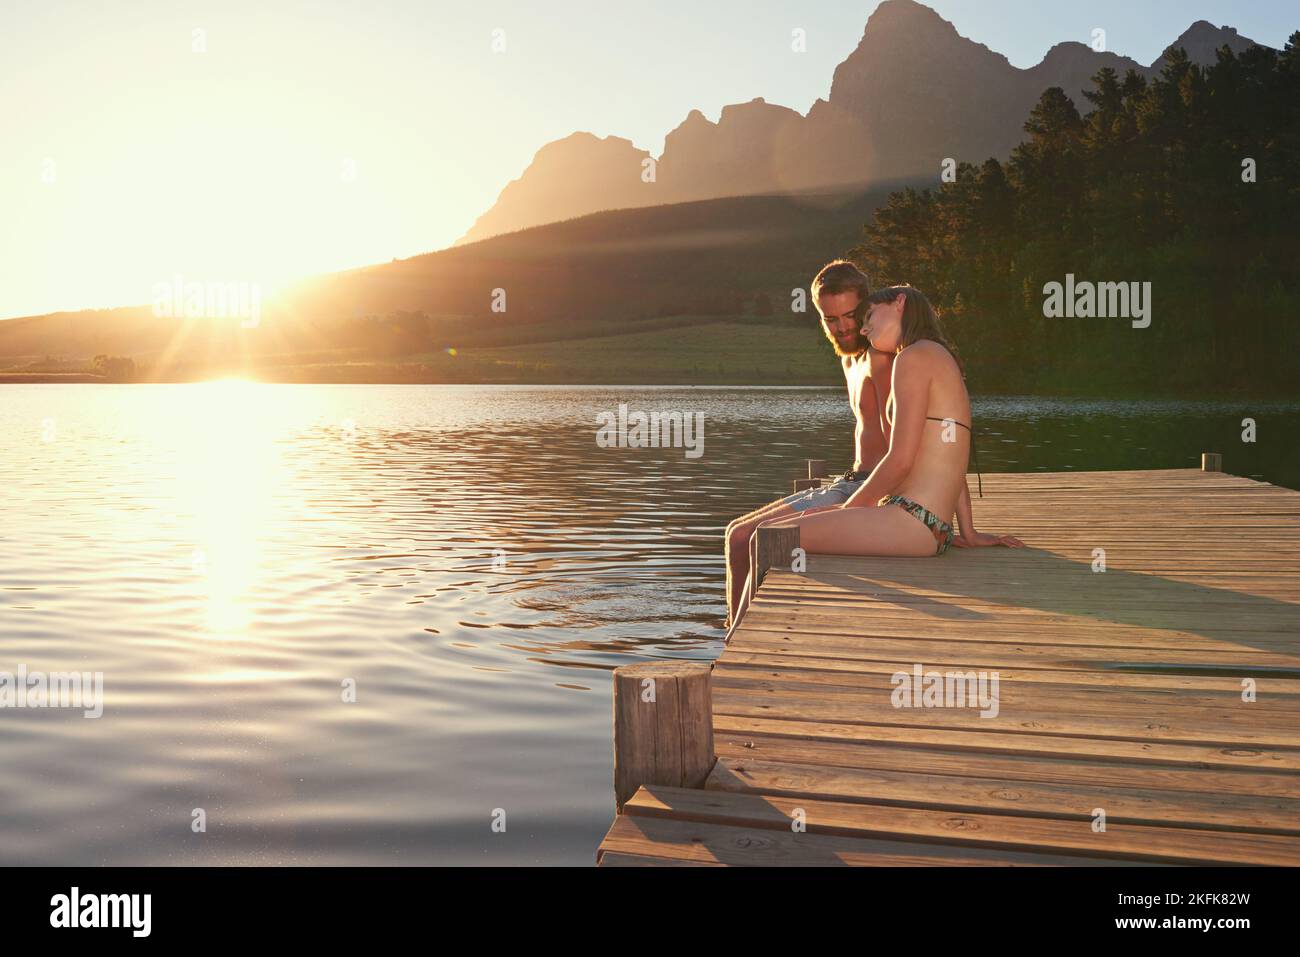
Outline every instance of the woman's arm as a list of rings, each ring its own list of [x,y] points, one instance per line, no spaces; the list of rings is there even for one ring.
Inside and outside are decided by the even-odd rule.
[[[1023,547],[1024,543],[1016,537],[1009,535],[992,534],[977,532],[974,526],[972,510],[968,487],[966,487],[963,479],[963,488],[957,503],[957,517],[959,532],[954,538],[952,544],[959,547],[972,547],[1001,545],[1009,547]]]
[[[888,449],[867,480],[841,507],[856,507],[875,506],[883,496],[890,494],[906,477],[912,469],[922,437],[931,376],[931,364],[925,352],[913,346],[902,351],[893,363],[892,376],[892,389],[894,416]]]
[[[976,532],[973,520],[971,501],[968,488],[963,479],[963,487],[957,503],[956,512],[957,522],[961,537],[973,536]]]

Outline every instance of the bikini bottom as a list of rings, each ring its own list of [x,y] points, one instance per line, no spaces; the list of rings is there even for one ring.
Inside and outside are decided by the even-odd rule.
[[[929,510],[912,500],[900,495],[891,495],[879,501],[881,506],[892,505],[897,505],[903,508],[927,526],[935,536],[937,541],[936,555],[943,555],[950,546],[954,536],[952,525],[942,520]]]

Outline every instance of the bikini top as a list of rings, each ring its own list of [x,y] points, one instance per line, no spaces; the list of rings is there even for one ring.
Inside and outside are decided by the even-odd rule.
[[[954,424],[966,429],[971,436],[971,455],[977,471],[978,493],[982,499],[982,474],[979,469],[978,462],[978,455],[975,440],[975,434],[969,425],[950,419],[926,416],[926,420],[931,421],[946,422],[950,421]],[[893,394],[891,393],[886,403],[886,415],[892,419]]]
[[[952,419],[926,416],[927,421],[950,422],[967,430],[971,437],[971,453],[976,467],[979,491],[979,497],[982,497],[982,475],[979,470],[977,450],[975,443],[975,436],[970,426]]]

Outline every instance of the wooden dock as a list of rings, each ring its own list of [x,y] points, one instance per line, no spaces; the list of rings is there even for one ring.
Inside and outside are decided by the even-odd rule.
[[[1300,864],[1300,493],[1211,470],[989,474],[974,505],[980,529],[1018,534],[1028,548],[954,549],[939,559],[868,559],[810,555],[802,574],[782,565],[768,570],[740,627],[716,664],[639,665],[616,672],[616,754],[619,813],[596,854],[600,865],[949,865]],[[941,707],[894,692],[919,670],[922,674],[998,677],[996,716],[940,698]],[[668,693],[634,695],[655,684]]]

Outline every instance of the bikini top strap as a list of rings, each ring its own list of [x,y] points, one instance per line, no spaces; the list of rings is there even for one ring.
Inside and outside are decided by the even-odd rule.
[[[971,436],[971,453],[976,467],[977,473],[979,495],[982,499],[982,474],[979,469],[978,460],[978,453],[975,438],[975,434],[969,426],[952,419],[933,417],[927,416],[926,419],[930,421],[949,422],[967,429]]]

